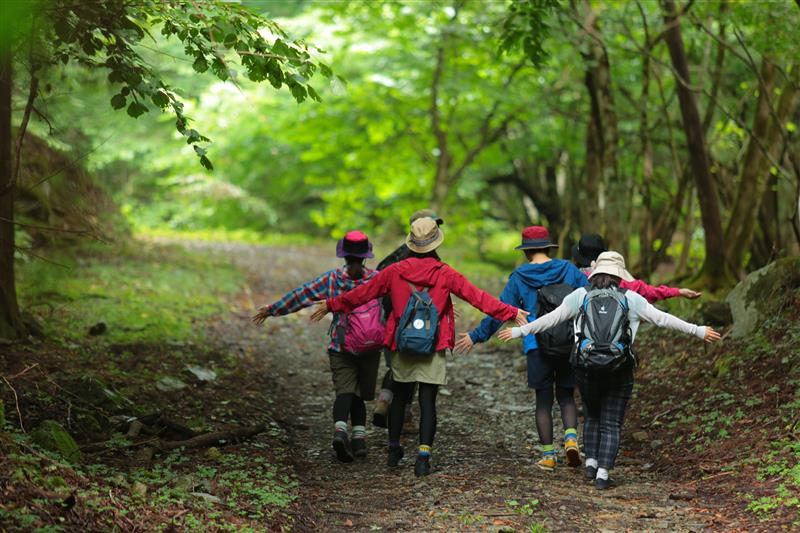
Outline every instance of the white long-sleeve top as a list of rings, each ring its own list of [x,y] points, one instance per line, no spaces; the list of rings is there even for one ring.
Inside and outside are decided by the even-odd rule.
[[[640,323],[643,320],[657,326],[677,330],[704,339],[706,332],[705,326],[700,326],[686,322],[649,304],[645,298],[632,291],[626,291],[625,295],[627,299],[629,308],[628,315],[631,331],[631,342],[633,342]],[[574,319],[579,313],[587,292],[586,288],[578,288],[566,297],[564,299],[559,307],[524,326],[512,328],[512,335],[515,339],[529,334],[542,332],[567,320]]]

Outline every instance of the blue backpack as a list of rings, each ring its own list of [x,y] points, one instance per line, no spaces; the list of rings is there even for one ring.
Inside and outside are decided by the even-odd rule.
[[[428,287],[419,290],[410,282],[411,294],[398,324],[396,336],[397,352],[420,355],[431,355],[435,350],[438,333],[438,312],[428,293]]]

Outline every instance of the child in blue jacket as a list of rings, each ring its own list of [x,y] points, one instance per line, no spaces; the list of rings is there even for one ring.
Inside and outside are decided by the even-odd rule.
[[[553,439],[552,409],[555,397],[559,402],[564,428],[564,445],[568,464],[577,468],[581,463],[577,434],[577,409],[574,398],[575,378],[568,357],[546,357],[540,353],[535,334],[523,338],[523,349],[527,359],[527,371],[528,387],[536,391],[536,424],[544,456],[537,462],[537,466],[548,471],[554,470],[557,462]],[[575,288],[583,287],[588,284],[586,276],[572,262],[548,257],[549,249],[558,247],[551,242],[548,230],[541,226],[531,226],[522,230],[522,244],[515,248],[524,252],[528,261],[510,274],[509,280],[499,298],[502,302],[516,306],[530,313],[529,321],[536,319],[540,288],[550,285],[565,284]],[[457,351],[467,351],[476,343],[488,341],[502,326],[502,322],[487,316],[472,332],[461,334],[456,347]]]

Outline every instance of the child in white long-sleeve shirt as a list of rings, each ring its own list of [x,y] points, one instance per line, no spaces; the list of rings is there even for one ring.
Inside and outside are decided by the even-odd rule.
[[[609,476],[609,471],[613,468],[619,447],[619,435],[627,404],[632,394],[635,362],[630,347],[633,343],[641,321],[684,332],[710,342],[719,341],[720,335],[710,327],[691,324],[654,307],[643,297],[631,291],[624,291],[619,288],[620,281],[634,279],[626,269],[623,257],[616,252],[604,252],[599,256],[589,279],[591,287],[577,289],[565,298],[560,306],[551,312],[521,327],[508,328],[499,333],[499,337],[506,341],[533,333],[539,333],[560,323],[581,316],[575,323],[579,343],[585,336],[586,315],[595,312],[586,305],[587,294],[592,295],[598,290],[606,290],[606,294],[618,299],[627,315],[627,327],[621,336],[626,346],[619,351],[626,356],[610,370],[602,371],[577,364],[576,378],[587,413],[584,425],[584,448],[586,456],[586,478],[594,480],[597,489],[606,489],[614,486],[615,482]],[[575,359],[581,359],[578,352]]]

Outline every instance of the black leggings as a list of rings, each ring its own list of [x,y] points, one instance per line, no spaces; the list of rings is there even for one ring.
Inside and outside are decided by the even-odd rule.
[[[436,408],[436,398],[438,391],[438,385],[425,383],[419,383],[419,404],[420,408],[419,441],[421,445],[432,446],[435,437],[437,421]],[[400,401],[393,401],[390,408],[389,429],[389,440],[394,441],[399,441],[404,420],[406,402]],[[413,393],[415,383],[402,383],[394,381],[394,398],[409,398]]]
[[[536,424],[541,445],[549,445],[553,444],[553,429],[552,410],[554,398],[554,390],[552,386],[547,388],[536,389]],[[559,404],[564,428],[577,428],[577,409],[574,398],[574,388],[555,387],[555,396]]]
[[[366,407],[362,398],[353,393],[338,394],[333,405],[333,418],[335,422],[342,421],[346,422],[349,414],[353,426],[366,426]]]

